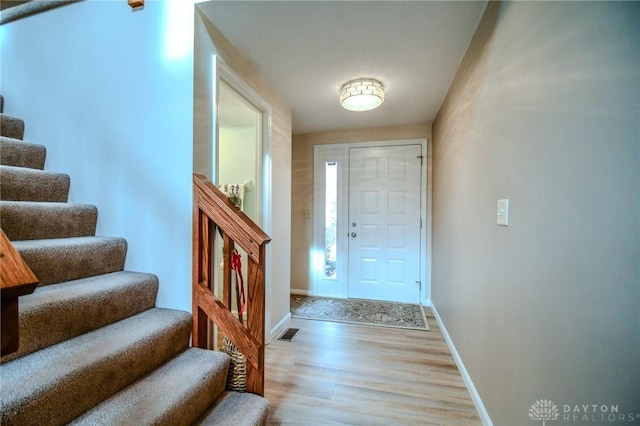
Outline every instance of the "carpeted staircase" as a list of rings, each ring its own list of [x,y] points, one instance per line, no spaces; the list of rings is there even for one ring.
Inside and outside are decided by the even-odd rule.
[[[128,243],[122,238],[95,236],[97,213],[96,206],[67,203],[70,181],[69,175],[44,170],[46,151],[44,146],[22,141],[25,126],[22,120],[2,114],[0,118],[0,226],[39,280],[39,285],[33,294],[19,298],[20,350],[0,358],[0,425],[102,424],[107,425],[182,425],[201,424],[250,425],[266,423],[269,403],[258,395],[225,391],[229,358],[225,353],[189,347],[192,328],[191,313],[155,307],[158,278],[152,274],[123,270]],[[5,100],[0,97],[0,108]]]

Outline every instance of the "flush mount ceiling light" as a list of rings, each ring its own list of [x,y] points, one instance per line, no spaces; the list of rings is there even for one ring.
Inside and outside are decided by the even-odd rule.
[[[380,106],[384,101],[384,89],[382,83],[376,80],[364,78],[350,81],[344,84],[341,90],[339,99],[341,104],[345,109],[353,111],[367,111],[372,110]]]

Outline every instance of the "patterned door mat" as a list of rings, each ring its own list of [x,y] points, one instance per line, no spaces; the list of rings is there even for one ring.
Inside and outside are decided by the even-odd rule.
[[[291,316],[297,318],[341,322],[376,326],[424,330],[429,330],[428,324],[422,306],[418,305],[392,302],[357,299],[343,299],[296,295],[290,295]]]

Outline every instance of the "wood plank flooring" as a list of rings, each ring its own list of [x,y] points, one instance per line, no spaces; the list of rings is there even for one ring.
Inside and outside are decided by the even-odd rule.
[[[266,347],[265,395],[271,405],[268,425],[288,424],[329,425],[347,424],[361,425],[482,425],[474,405],[431,311],[424,308],[431,331],[423,331],[376,327],[310,320],[293,319],[288,327],[301,329],[290,342],[275,340]]]

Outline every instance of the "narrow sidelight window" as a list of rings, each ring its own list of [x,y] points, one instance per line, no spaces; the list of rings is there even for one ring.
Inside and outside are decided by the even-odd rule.
[[[337,243],[337,187],[338,166],[336,161],[325,162],[325,212],[324,247],[325,251],[324,256],[324,275],[325,279],[337,279],[336,263]]]

